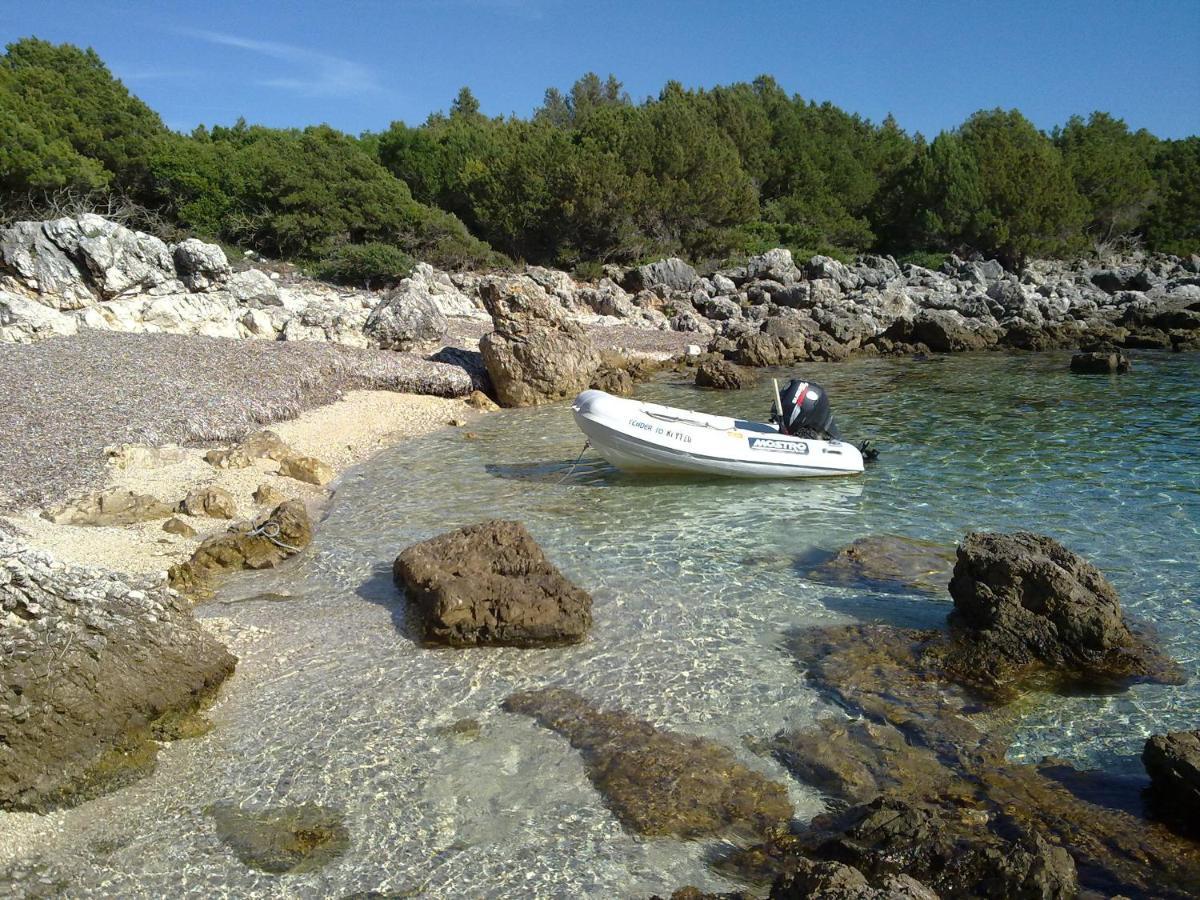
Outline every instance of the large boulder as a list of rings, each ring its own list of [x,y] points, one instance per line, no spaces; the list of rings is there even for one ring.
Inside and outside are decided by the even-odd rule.
[[[1146,741],[1142,755],[1143,763],[1151,779],[1149,794],[1152,808],[1160,817],[1182,826],[1195,836],[1200,837],[1200,729],[1155,735]]]
[[[632,269],[626,275],[624,286],[627,290],[635,292],[660,286],[669,289],[679,291],[689,291],[699,283],[700,279],[695,269],[679,258],[672,257]]]
[[[448,327],[447,321],[424,286],[407,279],[383,299],[368,316],[363,331],[371,343],[381,348],[406,351],[417,345],[441,339],[445,334]]]
[[[581,326],[566,319],[559,304],[534,282],[525,278],[508,279],[492,278],[481,283],[481,295],[493,322],[494,331],[480,339],[480,349],[498,399],[503,406],[529,406],[569,398],[588,387],[600,366],[600,355]]]
[[[722,390],[738,390],[748,387],[756,380],[752,374],[738,366],[723,360],[710,360],[703,363],[698,367],[695,380],[696,386]]]
[[[49,306],[16,294],[0,290],[0,342],[27,343],[59,335],[72,335],[77,333],[79,325],[75,317]]]
[[[214,578],[238,570],[272,568],[307,547],[312,538],[312,528],[304,503],[299,500],[291,500],[280,504],[268,515],[249,523],[240,523],[224,534],[215,535],[204,541],[186,562],[172,566],[168,573],[168,582],[178,590],[196,591],[205,588]]]
[[[958,547],[956,564],[949,587],[955,608],[949,620],[958,642],[947,656],[950,669],[964,680],[999,685],[1043,670],[1054,680],[1116,683],[1136,676],[1178,680],[1178,672],[1126,624],[1117,593],[1098,569],[1053,539],[1024,531],[1011,534],[968,533]]]
[[[0,808],[40,810],[87,796],[105,784],[97,781],[103,771],[118,776],[123,754],[137,742],[139,756],[152,755],[156,746],[150,739],[166,736],[152,727],[155,720],[170,712],[189,710],[232,671],[236,660],[205,630],[194,621],[187,606],[176,593],[160,585],[135,583],[111,572],[67,566],[0,534],[0,767]]]
[[[82,308],[95,300],[94,292],[73,260],[64,249],[56,244],[41,222],[19,222],[0,230],[0,270],[14,277],[26,288],[36,292],[48,306],[68,310]]]
[[[537,647],[574,643],[583,639],[591,625],[591,596],[566,579],[545,555],[521,522],[493,520],[453,531],[410,546],[395,559],[393,570],[395,583],[403,590],[420,623],[424,641],[459,647],[486,645]]]
[[[191,291],[204,291],[216,286],[228,278],[231,271],[226,255],[220,246],[203,242],[194,238],[189,238],[174,246],[172,255],[175,267],[179,277]]]
[[[75,219],[61,219],[46,223],[43,227],[51,236],[52,240],[72,257],[90,282],[95,285],[102,299],[107,300],[120,295],[141,293],[176,280],[176,271],[170,250],[162,240],[149,234],[133,231],[95,214],[84,214]]]
[[[801,274],[793,259],[791,252],[784,248],[775,248],[759,256],[752,257],[747,261],[746,272],[747,277],[753,279],[762,279],[789,285],[800,278]]]

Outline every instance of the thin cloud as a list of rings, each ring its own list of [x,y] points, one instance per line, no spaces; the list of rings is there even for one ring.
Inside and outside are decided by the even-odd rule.
[[[232,47],[292,64],[299,69],[298,73],[262,79],[256,83],[264,86],[297,92],[309,96],[334,97],[380,92],[381,88],[370,70],[359,63],[309,49],[281,43],[254,39],[207,30],[183,29],[182,33],[215,44]]]

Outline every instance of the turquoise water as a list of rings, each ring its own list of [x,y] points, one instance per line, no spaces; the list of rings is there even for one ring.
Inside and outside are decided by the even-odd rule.
[[[833,714],[780,646],[787,629],[859,619],[930,627],[945,618],[950,597],[908,596],[810,583],[799,560],[876,532],[954,543],[967,529],[1033,530],[1054,536],[1098,565],[1115,584],[1130,615],[1153,624],[1192,680],[1184,687],[1142,686],[1106,697],[1044,698],[1024,717],[1012,755],[1028,760],[1052,754],[1085,766],[1136,774],[1141,743],[1150,732],[1196,726],[1200,713],[1200,355],[1137,355],[1134,373],[1118,377],[1071,375],[1066,353],[859,361],[806,367],[802,373],[828,387],[843,435],[877,442],[882,458],[860,478],[761,482],[627,478],[589,454],[572,470],[582,444],[566,406],[498,413],[472,422],[475,441],[452,429],[388,450],[344,477],[311,551],[283,571],[238,577],[201,613],[222,628],[242,662],[211,714],[217,726],[208,736],[164,749],[156,775],[109,797],[23,825],[36,833],[9,856],[36,857],[45,876],[72,895],[333,897],[371,889],[408,896],[644,896],[690,883],[713,890],[733,887],[704,867],[706,844],[628,836],[604,806],[566,741],[498,707],[512,691],[550,685],[574,689],[602,706],[620,706],[657,724],[721,741],[762,772],[787,783],[800,819],[821,810],[820,797],[744,749],[743,741]],[[558,566],[595,596],[593,635],[581,646],[546,651],[422,649],[413,642],[389,567],[400,548],[450,528],[491,517],[521,518]],[[353,843],[346,855],[315,874],[276,876],[247,869],[219,841],[205,806],[231,802],[249,808],[311,802],[343,810]],[[763,417],[772,396],[769,377],[752,390],[722,395],[666,379],[639,389],[643,399],[720,413]],[[444,729],[462,718],[478,722],[478,738],[450,736]]]

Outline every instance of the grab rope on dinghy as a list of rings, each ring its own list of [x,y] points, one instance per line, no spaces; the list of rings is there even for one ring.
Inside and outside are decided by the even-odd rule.
[[[563,476],[558,480],[557,484],[563,483],[567,478],[571,476],[586,452],[590,447],[590,440],[585,440],[584,444],[578,457]]]

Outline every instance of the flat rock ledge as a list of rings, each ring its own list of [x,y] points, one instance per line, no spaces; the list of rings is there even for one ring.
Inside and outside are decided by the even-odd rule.
[[[520,521],[493,520],[452,531],[406,548],[395,560],[393,568],[394,582],[403,591],[416,615],[424,642],[461,647],[492,645],[543,647],[581,642],[591,625],[591,595],[565,578],[546,556]]]
[[[503,703],[504,710],[529,716],[543,726],[565,737],[582,755],[589,778],[625,828],[644,835],[674,835],[684,838],[729,834],[763,836],[785,827],[794,813],[785,787],[740,763],[728,747],[699,737],[662,730],[624,711],[598,709],[576,693],[560,689],[545,689],[510,695]]]
[[[193,620],[187,603],[166,586],[133,582],[105,570],[69,567],[17,541],[0,535],[0,782],[0,809],[43,811],[103,792],[105,779],[119,775],[124,763],[152,766],[155,744],[147,738],[172,737],[171,729],[154,729],[155,723],[172,714],[193,709],[232,672],[237,660]]]

